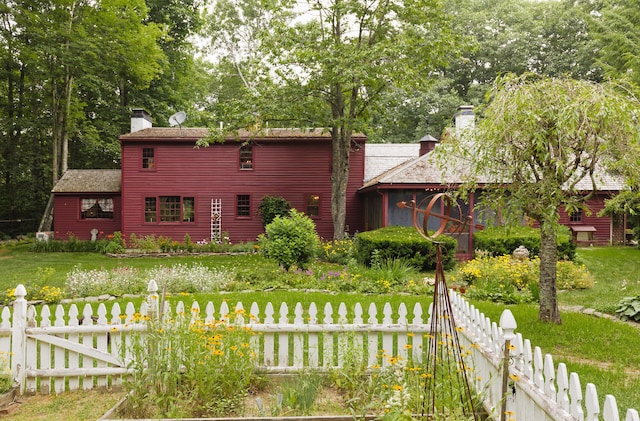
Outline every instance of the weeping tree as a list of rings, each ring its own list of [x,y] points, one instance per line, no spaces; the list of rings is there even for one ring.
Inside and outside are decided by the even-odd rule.
[[[589,211],[587,201],[597,191],[605,172],[632,173],[638,156],[638,115],[640,104],[617,85],[609,83],[600,84],[563,78],[550,78],[530,75],[506,76],[496,80],[482,118],[473,132],[464,138],[452,141],[449,147],[455,149],[455,157],[467,160],[470,177],[466,187],[477,188],[481,180],[485,182],[480,205],[486,208],[499,209],[506,223],[521,223],[524,218],[536,221],[540,227],[540,299],[539,320],[561,324],[556,291],[557,236],[559,227],[559,209],[563,208],[570,212]]]

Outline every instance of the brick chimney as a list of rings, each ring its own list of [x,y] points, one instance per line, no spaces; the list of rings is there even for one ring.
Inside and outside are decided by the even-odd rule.
[[[419,140],[420,143],[419,156],[422,156],[429,152],[433,151],[438,143],[438,140],[436,139],[432,136],[428,134]]]
[[[131,133],[132,133],[152,127],[152,120],[149,114],[146,110],[139,108],[132,109],[131,122]]]

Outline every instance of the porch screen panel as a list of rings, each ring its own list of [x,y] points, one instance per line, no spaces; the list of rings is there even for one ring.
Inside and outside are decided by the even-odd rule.
[[[413,199],[413,192],[408,190],[400,190],[396,191],[390,191],[388,198],[388,217],[387,226],[412,226],[412,212],[407,209],[402,209],[397,206],[397,203],[401,201],[409,201]]]

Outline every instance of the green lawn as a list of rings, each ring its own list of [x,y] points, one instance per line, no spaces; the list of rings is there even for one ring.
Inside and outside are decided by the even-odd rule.
[[[613,314],[618,303],[623,297],[640,295],[640,249],[633,247],[592,247],[588,248],[578,248],[577,253],[578,262],[585,264],[588,269],[595,277],[595,283],[594,288],[585,290],[559,293],[559,303],[566,305],[580,305]]]

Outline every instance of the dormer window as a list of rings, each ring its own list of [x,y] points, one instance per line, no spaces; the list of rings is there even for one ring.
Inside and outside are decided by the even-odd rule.
[[[253,162],[252,149],[252,145],[243,145],[240,147],[239,158],[240,163],[239,168],[242,170],[251,170],[253,167],[252,160]]]

